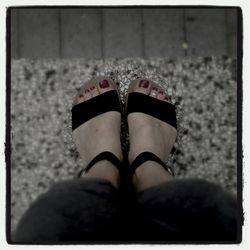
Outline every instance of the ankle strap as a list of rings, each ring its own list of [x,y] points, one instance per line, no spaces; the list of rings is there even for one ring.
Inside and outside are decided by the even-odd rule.
[[[96,156],[94,158],[87,166],[87,167],[83,169],[78,173],[78,177],[82,177],[81,176],[84,171],[85,173],[89,171],[91,167],[92,167],[98,162],[104,160],[106,160],[110,162],[115,165],[120,172],[122,169],[122,162],[112,153],[108,151],[104,151]]]
[[[147,161],[153,161],[158,163],[167,171],[172,175],[174,176],[174,173],[171,167],[166,165],[159,157],[154,154],[150,152],[142,152],[135,158],[130,167],[131,173],[131,177],[134,174],[136,169],[142,164]]]

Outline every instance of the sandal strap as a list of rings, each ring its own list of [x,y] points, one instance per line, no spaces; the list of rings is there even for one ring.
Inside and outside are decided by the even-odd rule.
[[[94,158],[87,166],[87,167],[83,169],[79,172],[78,177],[80,177],[81,176],[83,172],[88,172],[92,166],[93,166],[98,162],[104,160],[106,160],[110,162],[115,165],[120,172],[122,169],[123,164],[122,163],[118,158],[117,156],[112,153],[108,151],[104,151],[96,156]]]
[[[128,94],[127,110],[127,114],[129,114],[135,112],[139,112],[147,114],[156,118],[164,122],[169,124],[175,128],[177,128],[177,122],[176,117],[175,106],[172,104],[152,97],[138,92],[132,92]]]
[[[172,175],[174,176],[174,173],[171,167],[166,165],[159,157],[154,154],[150,152],[142,152],[135,158],[130,167],[131,171],[131,177],[134,174],[136,169],[142,164],[147,161],[153,161],[158,163],[167,171]]]
[[[71,111],[72,113],[72,130],[76,129],[78,127],[87,121],[97,116],[106,112],[112,111],[116,111],[121,112],[121,107],[119,98],[118,94],[116,90],[112,90],[107,92],[106,92],[88,100],[74,106]]]

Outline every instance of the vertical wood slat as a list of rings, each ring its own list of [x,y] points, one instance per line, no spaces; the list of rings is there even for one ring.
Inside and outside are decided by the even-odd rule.
[[[141,36],[141,25],[141,9],[118,9],[120,8],[111,9],[107,8],[103,9],[103,14],[104,50],[104,57],[131,57],[142,56],[143,52]]]
[[[183,56],[184,52],[182,45],[184,40],[183,21],[183,9],[174,9],[170,8],[166,9],[154,9],[144,9],[145,45],[145,52],[146,56],[170,56],[168,57]]]
[[[19,17],[20,51],[20,57],[37,58],[51,58],[60,56],[59,45],[59,34],[58,13],[58,9],[40,8],[38,9],[29,8],[25,9],[19,9]]]
[[[204,56],[213,55],[217,56],[226,54],[226,48],[225,13],[224,9],[204,9],[200,8],[198,9],[186,9],[186,30],[188,46],[187,53],[189,56],[192,55]]]
[[[84,8],[86,9],[61,9],[61,22],[62,44],[62,57],[74,57],[97,58],[101,58],[101,9]]]
[[[229,56],[231,56],[235,57],[237,54],[237,29],[238,25],[237,20],[237,9],[235,8],[229,8],[231,9],[226,9],[226,36],[228,45],[227,52]]]
[[[11,9],[10,14],[10,22],[11,26],[10,27],[10,34],[11,38],[10,43],[10,54],[11,58],[19,58],[19,47],[18,49],[19,44],[19,40],[18,33],[19,33],[18,28],[18,9]]]

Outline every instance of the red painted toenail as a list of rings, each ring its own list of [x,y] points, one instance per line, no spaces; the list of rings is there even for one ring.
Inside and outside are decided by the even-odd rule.
[[[87,89],[86,88],[85,93],[88,93],[91,92]]]
[[[165,93],[162,91],[160,91],[159,94],[163,95]]]
[[[158,88],[154,87],[153,86],[152,90],[157,91],[158,91]]]
[[[94,90],[95,88],[95,86],[90,87],[91,90]]]
[[[105,88],[109,87],[109,82],[106,80],[101,80],[103,81],[99,82],[99,84],[101,88]]]
[[[139,84],[139,87],[147,88],[149,85],[149,81],[145,80],[141,80]]]

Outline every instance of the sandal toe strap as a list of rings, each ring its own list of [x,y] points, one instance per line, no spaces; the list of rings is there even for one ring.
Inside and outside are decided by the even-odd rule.
[[[117,91],[116,90],[113,90],[106,92],[88,100],[74,106],[71,111],[72,113],[72,130],[74,130],[78,127],[92,118],[93,118],[97,116],[106,112],[113,111],[121,112],[121,107]]]
[[[159,157],[154,154],[150,152],[142,152],[137,156],[133,162],[130,167],[131,172],[131,176],[132,176],[137,168],[142,164],[147,161],[153,161],[158,163],[167,171],[172,175],[174,176],[174,173],[171,167],[166,165]]]
[[[175,128],[177,128],[176,112],[175,107],[173,104],[160,100],[144,94],[137,92],[132,92],[128,94],[127,109],[127,116],[131,113],[138,112],[147,114],[156,118],[166,123],[167,123]]]

